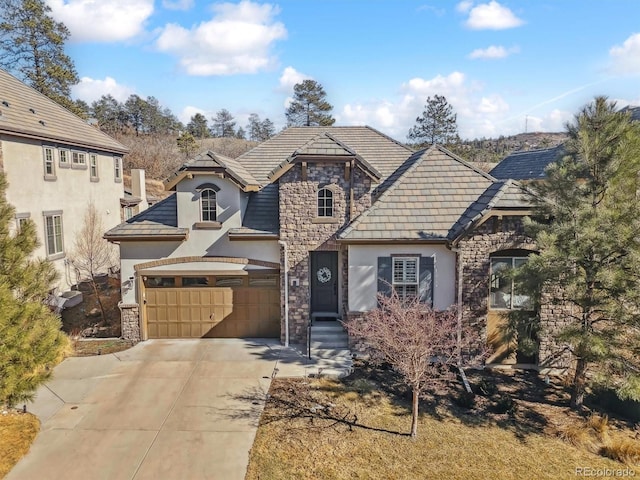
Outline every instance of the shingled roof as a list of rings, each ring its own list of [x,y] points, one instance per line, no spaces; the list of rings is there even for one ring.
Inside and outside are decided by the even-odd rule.
[[[173,194],[164,199],[123,223],[113,228],[104,234],[104,238],[111,241],[134,240],[165,240],[169,239],[182,240],[187,238],[189,228],[178,228],[177,215],[177,204],[176,195]]]
[[[551,148],[525,151],[512,153],[501,161],[498,165],[491,170],[490,174],[497,179],[530,180],[542,179],[546,176],[545,170],[548,165],[560,159],[564,154],[564,146],[561,144]]]
[[[164,182],[167,190],[174,188],[176,184],[190,172],[202,172],[204,173],[218,170],[223,171],[228,178],[244,189],[251,189],[258,186],[256,179],[247,171],[243,165],[236,160],[212,151],[208,150],[198,154],[197,156],[185,163]]]
[[[505,181],[497,181],[490,185],[475,202],[472,203],[451,229],[448,234],[448,239],[455,240],[491,211],[501,210],[503,214],[508,215],[510,211],[518,210],[519,211],[531,209],[530,193],[520,184],[513,180],[507,180]]]
[[[62,143],[68,145],[95,149],[101,151],[120,154],[128,153],[129,149],[97,128],[90,125],[80,118],[44,95],[23,83],[4,70],[0,69],[0,133],[22,137]]]
[[[327,132],[323,133],[313,138],[296,150],[286,159],[277,166],[269,173],[268,177],[270,181],[274,182],[297,162],[307,160],[331,158],[333,160],[342,158],[347,161],[354,158],[356,165],[371,177],[377,181],[381,178],[381,173],[348,146],[344,144]]]
[[[452,228],[460,218],[497,180],[439,146],[433,146],[428,149],[415,153],[389,178],[390,183],[370,208],[358,217],[340,233],[339,238],[349,241],[378,240],[421,240],[446,241]]]
[[[331,138],[335,140],[359,157],[365,162],[379,172],[382,178],[387,177],[403,163],[412,152],[412,150],[369,126],[342,126],[340,127],[291,127],[257,146],[236,159],[240,163],[263,185],[270,183],[269,174],[309,141],[326,133]]]
[[[620,110],[624,112],[628,110],[631,114],[631,119],[635,121],[640,121],[640,106],[633,107],[631,106],[627,106]]]
[[[241,228],[230,229],[229,233],[230,237],[269,236],[278,236],[280,227],[279,222],[279,186],[277,182],[263,187],[260,191],[251,193],[249,199]]]

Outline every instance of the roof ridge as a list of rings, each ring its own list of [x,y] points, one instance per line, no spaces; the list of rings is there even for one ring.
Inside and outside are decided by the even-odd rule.
[[[404,144],[384,133],[368,125],[365,125],[362,127],[368,129],[385,138],[413,153],[416,153],[416,151]]]
[[[453,152],[440,145],[434,145],[432,146],[444,153],[450,156],[455,160],[464,166],[470,169],[484,177],[488,180],[494,182],[499,180],[488,173],[482,170],[463,159]]]
[[[537,153],[549,151],[554,150],[562,146],[567,142],[565,141],[562,142],[552,147],[541,148],[537,149],[523,150],[515,151],[511,153],[504,158],[506,158],[513,155],[519,155],[531,153]]]
[[[22,81],[17,77],[8,71],[4,69],[0,68],[0,71],[5,73],[23,86],[29,89],[34,93],[43,99],[47,102],[57,107],[62,109],[74,117],[79,121],[91,128],[95,128],[97,132],[108,138],[123,147],[126,152],[130,152],[130,148],[126,146],[116,139],[99,128],[96,128],[91,125],[84,119],[70,110],[44,94],[33,87]]]

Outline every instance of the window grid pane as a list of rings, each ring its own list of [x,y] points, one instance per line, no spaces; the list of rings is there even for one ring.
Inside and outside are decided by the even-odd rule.
[[[64,150],[61,150],[59,153],[60,163],[63,164],[67,164],[68,162],[68,151]]]
[[[97,156],[93,154],[90,157],[91,177],[97,178],[98,177]]]
[[[216,194],[213,190],[207,189],[201,192],[201,209],[202,221],[216,221],[217,216]]]
[[[414,257],[399,257],[393,259],[393,264],[392,281],[394,289],[401,298],[408,298],[418,296],[418,259]]]
[[[333,192],[327,188],[323,188],[318,191],[318,198],[317,203],[318,207],[318,211],[317,213],[318,217],[333,217]]]
[[[63,252],[63,244],[61,215],[45,216],[45,221],[47,244],[47,251],[48,255],[52,255]]]
[[[54,173],[54,168],[53,161],[54,163],[53,154],[53,150],[50,148],[45,148],[44,152],[45,156],[45,174],[48,175],[53,175]]]
[[[498,309],[523,309],[532,307],[529,295],[518,294],[514,280],[507,276],[508,272],[521,266],[527,261],[527,257],[503,257],[501,258],[492,258],[491,263],[490,292],[490,307]]]

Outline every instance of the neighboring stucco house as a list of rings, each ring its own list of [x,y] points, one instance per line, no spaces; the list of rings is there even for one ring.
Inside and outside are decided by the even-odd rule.
[[[15,229],[25,219],[31,219],[35,224],[40,246],[35,253],[38,257],[50,259],[61,276],[56,284],[58,294],[68,289],[79,280],[68,260],[77,233],[82,227],[87,206],[92,201],[101,215],[105,228],[111,228],[120,222],[120,199],[123,195],[122,178],[123,171],[122,164],[127,148],[32,88],[27,86],[5,71],[0,70],[0,168],[6,175],[8,181],[7,200],[16,208]]]
[[[540,338],[540,357],[518,358],[500,333],[509,309],[526,307],[527,301],[500,272],[523,261],[536,249],[531,240],[523,234],[522,219],[532,209],[520,184],[510,179],[499,179],[480,170],[439,146],[416,152],[369,127],[292,127],[234,160],[212,152],[204,152],[182,166],[164,185],[175,193],[105,234],[106,238],[121,245],[123,336],[134,339],[222,336],[278,336],[283,342],[301,343],[325,335],[326,328],[337,319],[355,319],[376,306],[377,294],[393,288],[402,295],[415,295],[438,310],[458,304],[464,321],[474,323],[495,351],[489,362],[535,364],[549,357],[551,344]]]

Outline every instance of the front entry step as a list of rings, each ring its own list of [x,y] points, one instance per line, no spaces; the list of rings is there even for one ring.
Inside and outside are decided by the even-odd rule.
[[[326,323],[316,323],[312,325],[310,330],[311,340],[311,349],[348,349],[348,335],[347,333],[339,322],[328,322]]]
[[[320,374],[328,375],[343,376],[349,374],[352,368],[353,362],[352,354],[349,349],[348,340],[348,335],[340,322],[314,322],[310,330],[310,351],[311,359],[315,362]]]

